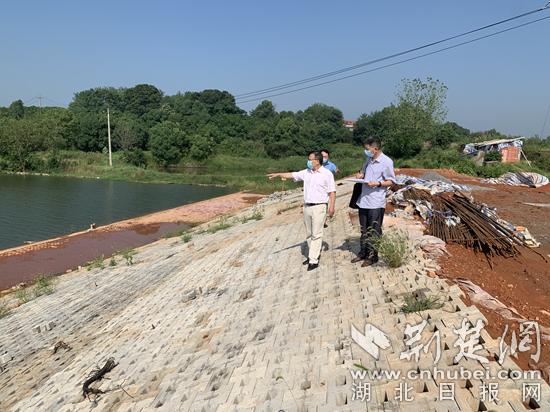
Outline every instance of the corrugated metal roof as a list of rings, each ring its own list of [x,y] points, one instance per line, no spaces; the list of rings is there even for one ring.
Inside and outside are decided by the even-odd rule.
[[[481,142],[475,143],[471,143],[472,145],[477,146],[487,146],[499,144],[513,142],[513,141],[522,140],[526,138],[524,137],[518,137],[520,138],[503,139],[499,139]]]

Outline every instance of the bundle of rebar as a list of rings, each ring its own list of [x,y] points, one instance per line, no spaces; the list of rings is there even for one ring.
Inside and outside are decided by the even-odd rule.
[[[461,244],[485,255],[490,265],[492,266],[491,259],[496,256],[509,257],[515,257],[519,255],[520,251],[517,246],[525,245],[523,240],[515,234],[513,230],[498,221],[494,214],[483,213],[483,205],[472,200],[461,192],[433,194],[427,191],[411,188],[403,193],[404,199],[409,202],[421,201],[425,204],[429,204],[429,210],[426,222],[430,234],[439,238],[448,243],[456,243]],[[452,216],[458,217],[458,223],[448,219]]]

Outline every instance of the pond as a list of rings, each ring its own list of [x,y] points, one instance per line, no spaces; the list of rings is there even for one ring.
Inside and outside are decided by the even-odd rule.
[[[98,226],[227,194],[234,191],[228,188],[179,184],[153,184],[95,179],[86,179],[65,177],[0,174],[0,250],[17,246],[29,242],[34,242],[88,229],[93,222]]]

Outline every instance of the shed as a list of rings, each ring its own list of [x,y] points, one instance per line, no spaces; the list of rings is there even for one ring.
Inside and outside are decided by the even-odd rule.
[[[498,151],[502,154],[502,163],[512,163],[520,161],[522,150],[524,137],[518,137],[516,138],[491,140],[482,142],[466,144],[463,150],[464,153],[472,156],[479,155],[481,151],[485,153],[493,151]]]

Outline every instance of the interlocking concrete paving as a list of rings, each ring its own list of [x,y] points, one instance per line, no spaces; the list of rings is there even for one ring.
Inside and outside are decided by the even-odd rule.
[[[273,197],[260,204],[265,218],[241,223],[240,218],[253,212],[249,209],[230,219],[234,226],[214,233],[195,233],[188,244],[177,238],[165,239],[138,249],[131,267],[120,259],[117,266],[78,271],[59,277],[54,293],[28,302],[0,320],[0,351],[4,365],[0,377],[0,410],[27,411],[69,411],[96,410],[137,411],[152,410],[185,411],[475,411],[480,410],[523,411],[522,384],[529,381],[540,384],[542,400],[535,404],[541,411],[550,410],[550,390],[543,380],[499,379],[499,401],[481,401],[479,388],[485,379],[456,379],[454,396],[449,400],[440,400],[439,391],[449,381],[436,376],[421,380],[373,380],[369,401],[352,398],[360,382],[350,374],[350,369],[377,371],[385,369],[404,371],[433,367],[433,354],[421,352],[418,365],[399,356],[409,349],[404,342],[405,325],[427,320],[426,333],[440,333],[442,351],[438,366],[445,370],[482,369],[481,362],[463,358],[456,363],[455,333],[465,316],[473,325],[484,316],[473,306],[464,306],[459,288],[425,274],[434,267],[417,248],[406,266],[393,270],[381,264],[366,269],[350,262],[359,235],[351,222],[347,206],[350,185],[338,186],[337,214],[325,231],[325,245],[319,269],[308,273],[302,264],[304,236],[300,190]],[[362,331],[367,321],[388,334],[391,346],[381,350],[378,361],[351,340],[351,325]],[[400,312],[404,296],[412,293],[440,296],[445,306],[412,315]],[[83,398],[82,385],[92,370],[101,367],[110,356],[119,364],[96,386],[106,392],[93,400]],[[508,357],[501,367],[493,358],[499,352],[498,343],[482,330],[482,349],[476,353],[488,356],[490,370],[520,371]],[[388,218],[386,223],[407,230],[411,238],[420,237],[422,229],[416,222]],[[396,402],[395,390],[404,382],[412,387],[413,401]],[[53,345],[62,340],[72,348],[53,351]]]

